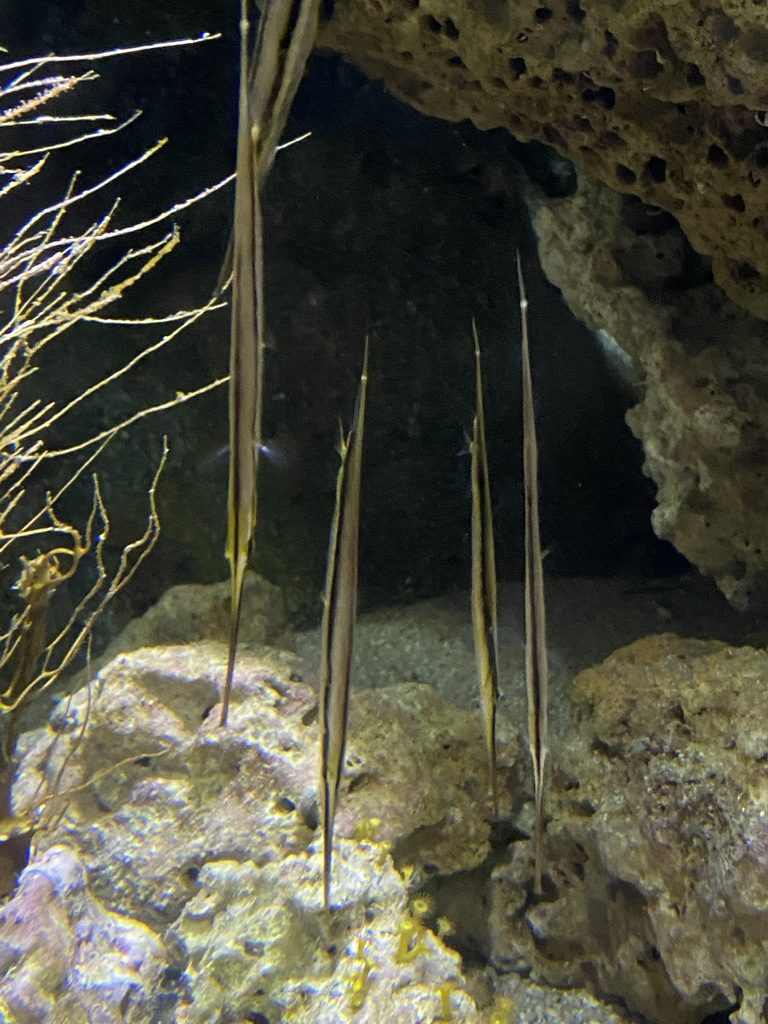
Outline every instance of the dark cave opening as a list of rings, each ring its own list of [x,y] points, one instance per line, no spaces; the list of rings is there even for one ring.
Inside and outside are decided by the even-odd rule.
[[[317,617],[337,462],[338,421],[349,419],[364,336],[371,337],[372,378],[364,473],[361,598],[365,607],[425,597],[466,585],[469,575],[469,467],[464,441],[472,419],[471,320],[476,317],[481,338],[500,577],[514,580],[521,574],[522,478],[520,427],[519,309],[514,283],[514,247],[522,248],[529,299],[541,465],[542,518],[548,575],[662,577],[684,572],[689,564],[650,529],[655,490],[642,471],[642,451],[623,419],[638,396],[611,364],[594,335],[575,320],[539,268],[520,188],[524,176],[548,196],[569,194],[576,184],[573,165],[540,143],[521,144],[503,130],[480,132],[468,123],[452,124],[423,116],[398,101],[334,54],[316,52],[295,104],[288,137],[312,131],[310,138],[279,156],[265,196],[268,315],[276,346],[269,353],[264,433],[286,457],[264,465],[261,492],[262,540],[257,546],[256,567],[286,588],[297,623]],[[223,40],[171,58],[113,61],[83,102],[123,113],[140,101],[148,107],[133,136],[117,137],[110,159],[114,166],[164,131],[171,140],[124,199],[124,209],[139,216],[165,198],[161,189],[172,179],[172,201],[229,172],[235,144],[234,63],[221,57],[237,43],[231,24]],[[143,570],[110,629],[145,609],[171,584],[224,578],[226,459],[210,456],[227,445],[226,396],[219,394],[171,420],[171,457],[160,499],[164,523],[154,568]],[[229,230],[231,196],[223,193],[180,218],[184,240],[168,280],[147,280],[131,301],[155,304],[170,291],[200,296],[216,278]],[[160,358],[135,388],[179,387],[179,371],[220,374],[227,366],[227,322],[223,312],[190,337],[181,360],[176,352]],[[124,461],[104,473],[108,500],[126,508]],[[142,459],[150,442],[137,434],[119,452],[121,460]],[[84,330],[82,339],[99,361],[107,350],[102,339]],[[61,44],[54,32],[47,44],[71,50],[71,32]],[[83,157],[104,161],[98,146]]]

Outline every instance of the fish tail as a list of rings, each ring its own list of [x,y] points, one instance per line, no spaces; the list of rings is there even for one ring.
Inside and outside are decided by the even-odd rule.
[[[323,814],[323,907],[327,912],[330,908],[330,899],[333,845],[333,834],[335,810],[335,800],[330,791],[330,786],[325,784],[325,792]]]
[[[248,558],[239,553],[233,561],[231,572],[231,603],[230,626],[227,667],[224,686],[222,694],[222,708],[220,720],[220,727],[226,727],[235,664],[241,614],[243,590]]]
[[[544,771],[546,750],[542,748],[538,756],[534,761],[535,824],[534,839],[534,887],[536,894],[542,894],[542,880],[544,852]]]
[[[494,703],[487,716],[486,728],[490,782],[491,793],[494,815],[497,818],[499,814],[499,793],[497,773],[496,740],[496,708]]]

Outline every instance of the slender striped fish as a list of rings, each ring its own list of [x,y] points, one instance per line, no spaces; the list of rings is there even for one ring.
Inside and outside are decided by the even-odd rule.
[[[522,377],[525,531],[525,620],[529,747],[533,761],[535,812],[534,855],[534,885],[536,893],[541,893],[543,854],[544,773],[547,751],[548,665],[546,639],[546,619],[543,580],[543,559],[540,540],[538,476],[538,454],[535,424],[527,315],[528,305],[519,250],[516,254],[522,337]]]
[[[471,528],[472,564],[472,617],[476,663],[487,750],[494,814],[498,816],[498,790],[496,764],[496,713],[498,693],[498,638],[497,589],[494,538],[486,443],[480,347],[477,329],[473,320],[473,330],[476,377],[476,410],[473,427],[473,436],[470,443],[472,507]]]
[[[241,0],[239,101],[234,226],[231,243],[217,287],[219,292],[232,271],[232,301],[229,406],[230,436],[227,555],[230,565],[231,591],[230,639],[220,724],[226,726],[236,655],[244,580],[256,526],[258,506],[257,489],[258,460],[261,449],[264,361],[266,329],[264,306],[263,237],[260,191],[271,167],[316,34],[320,0],[265,0],[260,20],[252,69],[248,70],[249,0]]]
[[[368,372],[368,343],[367,339],[353,425],[348,436],[341,439],[341,464],[338,472],[335,508],[329,544],[323,618],[319,705],[321,818],[323,833],[323,904],[326,911],[330,905],[330,895],[334,820],[345,753],[351,665],[357,605],[359,528],[362,451]]]
[[[264,0],[254,60],[249,81],[249,93],[251,100],[251,114],[260,132],[253,140],[257,150],[261,186],[271,168],[289,117],[290,111],[316,37],[320,6],[320,0]]]
[[[230,430],[227,555],[230,565],[231,591],[230,634],[227,669],[222,699],[220,726],[226,726],[236,654],[244,580],[257,518],[257,466],[260,444],[265,336],[263,270],[263,238],[256,149],[252,143],[251,118],[248,95],[248,0],[241,0],[239,102],[234,219],[231,313],[229,408]]]
[[[253,61],[247,80],[247,96],[251,121],[257,186],[261,189],[273,164],[277,151],[292,143],[280,144],[294,98],[300,84],[315,40],[319,16],[320,0],[264,0],[260,16]],[[233,232],[216,288],[216,294],[222,291],[232,272],[234,241]]]

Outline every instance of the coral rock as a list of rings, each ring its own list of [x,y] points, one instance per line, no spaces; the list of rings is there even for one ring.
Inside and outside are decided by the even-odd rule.
[[[0,912],[0,1016],[17,1024],[36,1024],[87,1020],[92,1024],[118,1024],[139,1019],[133,1014],[132,1003],[157,980],[164,966],[162,943],[147,927],[109,911],[87,891],[84,863],[71,848],[54,845],[23,871],[16,894]]]
[[[502,966],[533,966],[534,978],[558,984],[580,983],[623,998],[630,1009],[665,1024],[693,1024],[709,1014],[738,1008],[730,1019],[741,1024],[759,1024],[767,990],[768,887],[765,881],[768,858],[768,772],[764,763],[768,742],[768,697],[762,682],[768,669],[768,653],[666,634],[638,641],[578,677],[575,684],[576,732],[559,753],[548,833],[551,883],[543,901],[530,901],[521,889],[514,861],[496,870],[491,925],[495,960]]]
[[[411,921],[406,906],[406,885],[392,867],[391,848],[421,871],[451,873],[478,867],[489,854],[488,785],[483,741],[478,717],[450,706],[429,685],[410,683],[352,695],[347,763],[336,824],[332,888],[332,935],[325,938],[316,804],[318,745],[315,689],[299,679],[300,663],[292,655],[267,649],[238,657],[228,727],[220,729],[216,712],[226,668],[226,645],[204,642],[194,646],[145,649],[117,657],[99,675],[90,698],[84,689],[62,704],[50,726],[21,736],[22,761],[13,793],[15,814],[26,814],[63,767],[61,800],[48,801],[27,879],[39,877],[38,866],[65,842],[89,869],[89,887],[106,905],[163,935],[167,985],[136,997],[138,1020],[158,1014],[164,998],[180,1022],[200,1022],[259,1011],[274,1020],[289,1006],[304,1021],[355,1017],[355,972],[366,971],[359,999],[371,988],[370,1011],[354,1019],[417,1021],[425,1004],[437,1013],[439,985],[455,985],[456,1021],[475,1022],[474,1004],[462,989],[458,957],[418,923],[419,942],[412,963],[394,964],[401,926]],[[383,981],[398,988],[396,1012],[382,1016],[375,993]],[[64,977],[66,960],[42,941],[52,988]],[[371,836],[358,837],[359,825],[379,821]],[[323,1017],[325,1002],[340,1016]],[[42,1010],[35,1024],[55,1019]]]

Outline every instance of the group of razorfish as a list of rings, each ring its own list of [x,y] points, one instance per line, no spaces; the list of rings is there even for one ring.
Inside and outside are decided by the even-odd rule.
[[[227,553],[231,576],[231,617],[228,659],[219,724],[226,727],[235,664],[244,579],[256,530],[258,461],[262,446],[262,400],[264,376],[265,321],[261,190],[272,165],[315,38],[320,0],[263,0],[253,56],[249,58],[249,0],[240,0],[240,56],[238,124],[233,233],[221,287],[231,280],[231,342],[229,400],[230,442]],[[329,544],[322,629],[319,705],[320,761],[319,795],[323,838],[323,905],[330,908],[334,820],[345,756],[353,643],[357,606],[359,531],[363,436],[368,378],[368,345],[366,341],[353,424],[347,436],[342,432],[335,504]],[[529,744],[533,763],[535,814],[534,843],[534,889],[541,892],[544,776],[547,724],[547,661],[541,544],[539,535],[538,464],[524,282],[518,253],[517,266],[522,332],[522,382],[525,520],[525,614]],[[485,434],[480,343],[473,323],[476,376],[476,409],[470,442],[471,466],[472,620],[494,814],[499,808],[495,737],[498,690],[497,594],[491,497]]]

